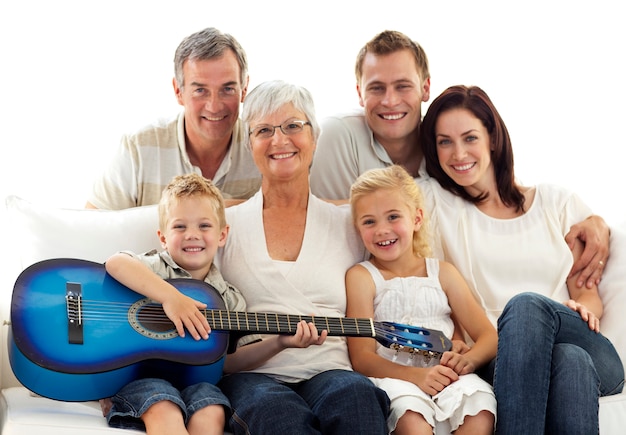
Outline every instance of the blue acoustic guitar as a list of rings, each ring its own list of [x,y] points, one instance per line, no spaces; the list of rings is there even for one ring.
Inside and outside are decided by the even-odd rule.
[[[16,378],[31,391],[49,398],[67,401],[95,400],[113,395],[132,380],[150,376],[166,378],[179,388],[202,381],[216,383],[221,377],[225,353],[234,350],[239,336],[253,333],[272,334],[293,334],[299,321],[313,322],[319,330],[327,330],[330,336],[372,337],[385,346],[398,350],[418,353],[436,358],[451,347],[451,343],[440,331],[386,322],[377,322],[367,318],[339,318],[268,313],[228,312],[218,292],[205,282],[189,279],[167,280],[185,294],[208,305],[205,314],[212,329],[209,339],[196,341],[188,335],[180,338],[160,305],[125,287],[109,275],[102,264],[78,259],[53,259],[37,263],[24,270],[16,280],[11,303],[11,327],[9,331],[9,359]]]

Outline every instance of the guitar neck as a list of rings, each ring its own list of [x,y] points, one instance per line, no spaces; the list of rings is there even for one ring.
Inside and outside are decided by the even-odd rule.
[[[207,319],[212,329],[250,333],[271,334],[294,334],[300,321],[312,322],[319,331],[326,330],[330,336],[375,337],[376,335],[373,320],[366,318],[349,318],[314,316],[267,313],[255,313],[218,310],[205,310]]]

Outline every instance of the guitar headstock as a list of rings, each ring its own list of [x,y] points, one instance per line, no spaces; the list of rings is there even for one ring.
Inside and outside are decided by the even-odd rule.
[[[451,341],[439,330],[425,328],[403,324],[388,322],[378,322],[376,326],[376,339],[385,346],[398,351],[419,352],[425,352],[430,355],[441,355],[442,353],[451,349],[452,345]]]

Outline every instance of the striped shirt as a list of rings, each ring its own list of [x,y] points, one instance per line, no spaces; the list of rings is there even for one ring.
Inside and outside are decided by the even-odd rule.
[[[186,149],[183,111],[177,117],[150,125],[133,134],[123,136],[121,144],[109,165],[95,181],[88,201],[97,208],[114,210],[155,204],[159,202],[163,190],[175,176],[194,172],[202,175],[201,169],[191,164]],[[259,190],[261,183],[261,176],[246,145],[245,134],[242,121],[238,120],[235,125],[230,147],[215,175],[213,181],[225,198],[247,199],[252,196]]]

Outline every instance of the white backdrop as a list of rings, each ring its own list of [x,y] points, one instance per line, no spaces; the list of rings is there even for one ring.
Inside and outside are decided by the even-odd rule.
[[[0,197],[15,193],[30,200],[67,207],[83,207],[92,178],[118,144],[120,135],[162,116],[170,116],[178,112],[171,85],[174,50],[184,36],[211,25],[236,36],[249,55],[252,88],[263,80],[279,78],[301,84],[313,91],[320,116],[357,106],[353,63],[359,47],[381,30],[392,29],[403,31],[425,47],[431,63],[433,97],[451,84],[475,84],[484,88],[493,99],[510,129],[516,154],[517,172],[525,183],[554,182],[573,189],[610,223],[626,221],[626,206],[622,199],[625,97],[624,47],[626,30],[619,1],[527,1],[521,2],[396,0],[392,2],[364,0],[348,1],[221,1],[165,0],[53,1],[3,0],[0,6],[1,107]]]

